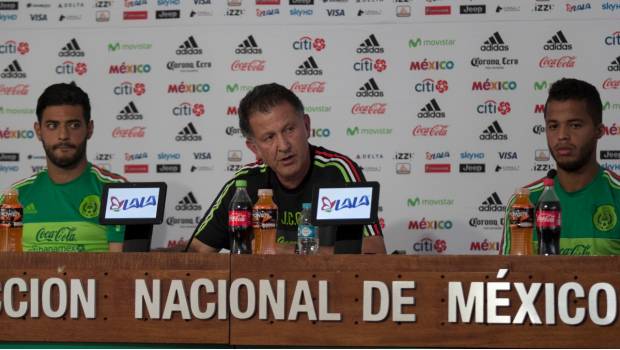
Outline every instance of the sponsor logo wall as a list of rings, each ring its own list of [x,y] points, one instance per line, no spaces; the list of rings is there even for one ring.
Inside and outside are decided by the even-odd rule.
[[[0,183],[2,189],[44,167],[44,153],[32,130],[37,96],[51,83],[72,81],[85,89],[92,99],[95,134],[87,146],[90,161],[135,181],[166,181],[169,185],[164,223],[154,230],[152,248],[182,247],[225,181],[253,158],[240,135],[237,118],[238,101],[256,84],[277,81],[298,93],[313,121],[310,142],[347,154],[363,168],[367,179],[381,182],[380,216],[389,252],[398,249],[413,254],[497,254],[503,222],[502,213],[514,189],[541,177],[554,166],[544,135],[543,107],[550,84],[563,76],[585,78],[599,89],[604,105],[605,136],[600,140],[598,156],[603,166],[619,172],[620,98],[620,12],[591,1],[587,7],[556,0],[520,2],[501,1],[455,4],[450,1],[258,1],[240,0],[136,1],[114,0],[110,1],[42,3],[30,7],[15,1],[0,1]]]

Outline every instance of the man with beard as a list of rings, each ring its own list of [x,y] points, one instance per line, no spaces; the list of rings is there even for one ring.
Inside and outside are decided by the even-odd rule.
[[[560,250],[562,255],[620,255],[620,226],[618,222],[618,208],[620,208],[620,177],[611,171],[601,167],[596,160],[597,142],[604,134],[604,127],[602,123],[602,105],[600,95],[594,86],[581,80],[564,78],[551,85],[545,107],[546,136],[549,149],[557,165],[557,174],[554,180],[554,189],[559,198],[562,211],[561,222]],[[535,206],[543,190],[542,179],[526,186],[530,191],[530,200]],[[510,225],[505,224],[500,254],[510,254],[511,234]],[[509,202],[508,209],[513,204],[514,196]],[[508,223],[508,212],[504,220]],[[534,240],[537,235],[534,228]]]
[[[56,252],[89,252],[122,251],[125,226],[105,226],[98,223],[102,185],[106,183],[125,182],[124,178],[104,170],[88,162],[86,156],[86,145],[93,133],[94,126],[91,117],[91,109],[88,95],[81,89],[73,84],[60,83],[49,86],[38,99],[36,111],[37,117],[34,127],[37,137],[42,143],[46,156],[47,168],[13,185],[19,192],[19,199],[24,208],[23,251]]]

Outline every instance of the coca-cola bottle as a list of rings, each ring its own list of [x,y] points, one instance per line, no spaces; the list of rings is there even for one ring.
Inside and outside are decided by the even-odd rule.
[[[538,201],[536,209],[536,222],[539,251],[540,255],[560,255],[561,212],[560,202],[554,190],[554,180],[550,178],[543,179],[544,189]]]
[[[246,180],[235,180],[236,191],[230,203],[228,214],[229,218],[229,222],[228,229],[231,241],[230,248],[231,254],[252,254],[252,222],[251,217],[253,204],[246,190],[247,184]]]

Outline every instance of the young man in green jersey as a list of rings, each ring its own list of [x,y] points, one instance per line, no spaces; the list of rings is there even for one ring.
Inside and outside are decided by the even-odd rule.
[[[611,171],[603,168],[598,164],[596,156],[597,143],[604,133],[604,127],[602,123],[602,104],[600,96],[595,87],[585,81],[564,78],[555,82],[550,88],[544,115],[548,148],[557,165],[554,188],[560,200],[562,215],[560,243],[560,252],[564,255],[620,255],[620,226],[618,222],[618,210],[620,206],[620,177]],[[530,199],[535,206],[543,190],[542,179],[526,186],[531,192]],[[500,254],[509,254],[511,242],[510,225],[505,224]],[[509,203],[508,208],[513,204],[514,196]],[[508,214],[504,221],[508,223]],[[537,232],[534,228],[534,240]]]
[[[111,182],[125,182],[124,178],[95,166],[88,162],[86,156],[86,145],[93,133],[94,125],[91,119],[91,108],[88,95],[76,85],[60,83],[48,86],[38,100],[36,112],[37,118],[34,127],[37,137],[41,142],[46,155],[47,168],[13,185],[19,192],[19,199],[24,209],[23,250],[43,252],[87,252],[122,251],[125,226],[105,226],[98,223],[102,185]]]

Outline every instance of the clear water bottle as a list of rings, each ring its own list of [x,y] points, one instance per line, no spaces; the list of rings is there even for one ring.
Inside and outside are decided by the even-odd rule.
[[[299,225],[298,226],[298,235],[297,252],[301,255],[314,255],[318,253],[319,245],[318,227],[312,225],[310,220],[311,216],[311,203],[302,203],[302,213]]]

